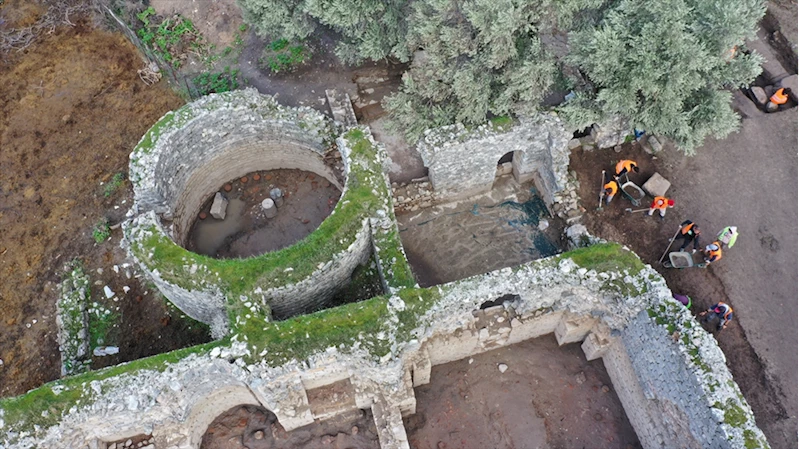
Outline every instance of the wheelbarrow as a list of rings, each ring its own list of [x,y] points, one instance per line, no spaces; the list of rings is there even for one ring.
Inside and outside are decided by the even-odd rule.
[[[641,187],[630,181],[628,181],[620,186],[620,190],[623,196],[630,200],[633,206],[640,206],[642,200],[645,198],[646,194]]]
[[[672,245],[680,230],[678,230],[670,240],[667,247],[659,261],[666,268],[674,268],[681,269],[694,267],[699,268],[704,268],[707,266],[702,255],[702,252],[698,252],[701,259],[697,262],[694,256],[698,253],[683,251],[677,251],[669,252]],[[667,253],[668,255],[668,260],[664,260]]]

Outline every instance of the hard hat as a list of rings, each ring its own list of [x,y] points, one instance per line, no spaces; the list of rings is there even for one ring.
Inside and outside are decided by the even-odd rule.
[[[668,201],[668,205],[669,207],[673,207],[674,205],[674,200],[669,199]]]

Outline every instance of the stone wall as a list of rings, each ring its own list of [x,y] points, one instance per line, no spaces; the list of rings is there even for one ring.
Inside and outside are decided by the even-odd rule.
[[[281,106],[271,97],[261,95],[252,89],[204,97],[166,115],[145,135],[131,154],[130,175],[134,188],[136,214],[152,210],[174,219],[173,237],[180,244],[184,244],[188,232],[202,204],[216,192],[222,184],[252,171],[275,169],[299,169],[313,172],[324,177],[339,188],[343,188],[334,172],[324,164],[323,156],[330,147],[336,133],[334,124],[323,115],[308,108],[293,109]]]
[[[320,350],[276,364],[268,362],[270,347],[259,347],[255,334],[234,336],[230,345],[197,351],[157,370],[144,369],[105,378],[83,379],[70,385],[79,392],[80,403],[67,408],[56,424],[20,433],[20,422],[0,422],[0,443],[11,449],[27,447],[34,443],[41,447],[62,448],[104,447],[104,443],[137,434],[153,435],[158,449],[197,448],[209,421],[233,406],[258,403],[274,413],[288,431],[335,414],[328,408],[318,417],[306,391],[348,379],[351,397],[341,403],[341,414],[354,407],[372,409],[383,449],[409,448],[401,417],[415,413],[414,387],[429,382],[432,366],[554,332],[559,343],[581,342],[588,359],[603,358],[629,417],[646,448],[698,447],[717,448],[768,447],[726,366],[713,339],[674,301],[662,278],[649,267],[600,272],[562,256],[528,263],[426,290],[412,289],[389,298],[384,316],[375,317],[380,324],[393,323],[382,331],[347,342],[331,342]],[[324,337],[315,333],[325,325],[314,316],[302,318],[308,342]],[[389,341],[391,350],[378,359],[366,349],[369,341]],[[407,338],[397,334],[410,313],[416,316]],[[481,311],[479,305],[512,294],[512,299]],[[436,299],[424,307],[416,300],[424,294]],[[64,391],[57,383],[39,389]],[[62,406],[56,397],[47,403],[49,407]]]
[[[562,188],[566,179],[569,155],[568,142],[572,136],[556,115],[540,114],[535,116],[521,118],[518,123],[499,125],[489,123],[470,130],[459,124],[426,131],[424,136],[417,145],[425,166],[429,168],[430,180],[439,198],[460,199],[489,191],[494,183],[498,160],[509,151],[514,153],[512,164],[514,177],[520,182],[533,180],[548,205],[553,202],[553,194]]]

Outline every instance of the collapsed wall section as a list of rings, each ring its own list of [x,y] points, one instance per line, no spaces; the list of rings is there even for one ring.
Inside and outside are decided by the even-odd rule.
[[[426,131],[424,136],[417,145],[425,166],[429,169],[430,180],[439,198],[460,199],[490,191],[496,175],[497,163],[503,155],[509,152],[513,153],[512,163],[514,176],[518,182],[534,181],[542,196],[549,205],[554,201],[553,194],[564,187],[566,180],[569,155],[568,142],[572,136],[557,116],[550,114],[540,114],[530,117],[522,117],[517,124],[508,119],[495,120],[470,130],[461,124],[452,125]]]

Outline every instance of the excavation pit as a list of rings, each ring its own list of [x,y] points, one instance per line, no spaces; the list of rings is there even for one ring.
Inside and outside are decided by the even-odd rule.
[[[238,406],[222,414],[213,421],[202,438],[200,449],[315,449],[319,448],[340,449],[379,449],[380,447],[372,414],[365,410],[355,410],[345,416],[339,416],[334,419],[325,421],[317,421],[309,425],[287,432],[278,421],[275,415],[262,407],[250,406]]]
[[[553,448],[596,447],[625,449],[642,447],[627,416],[601,360],[587,361],[578,344],[558,345],[553,335],[549,335],[433,367],[429,384],[416,388],[416,414],[405,417],[404,422],[411,449],[443,447],[507,448],[518,447],[549,447]]]
[[[299,170],[271,170],[246,173],[246,183],[239,177],[218,188],[229,202],[224,220],[214,219],[211,215],[212,197],[206,200],[188,234],[186,249],[200,254],[223,259],[252,257],[292,245],[310,234],[319,226],[335,207],[341,195],[341,191],[326,179],[313,173]],[[266,202],[277,209],[275,216],[270,218],[262,203]],[[269,194],[275,189],[279,189],[283,199],[276,204]]]
[[[560,253],[563,249],[562,233],[564,226],[563,220],[549,216],[548,209],[531,181],[520,185],[510,176],[502,176],[496,180],[494,187],[489,193],[476,197],[471,200],[440,205],[398,215],[400,234],[408,259],[421,286],[437,285],[498,269],[513,266]]]

